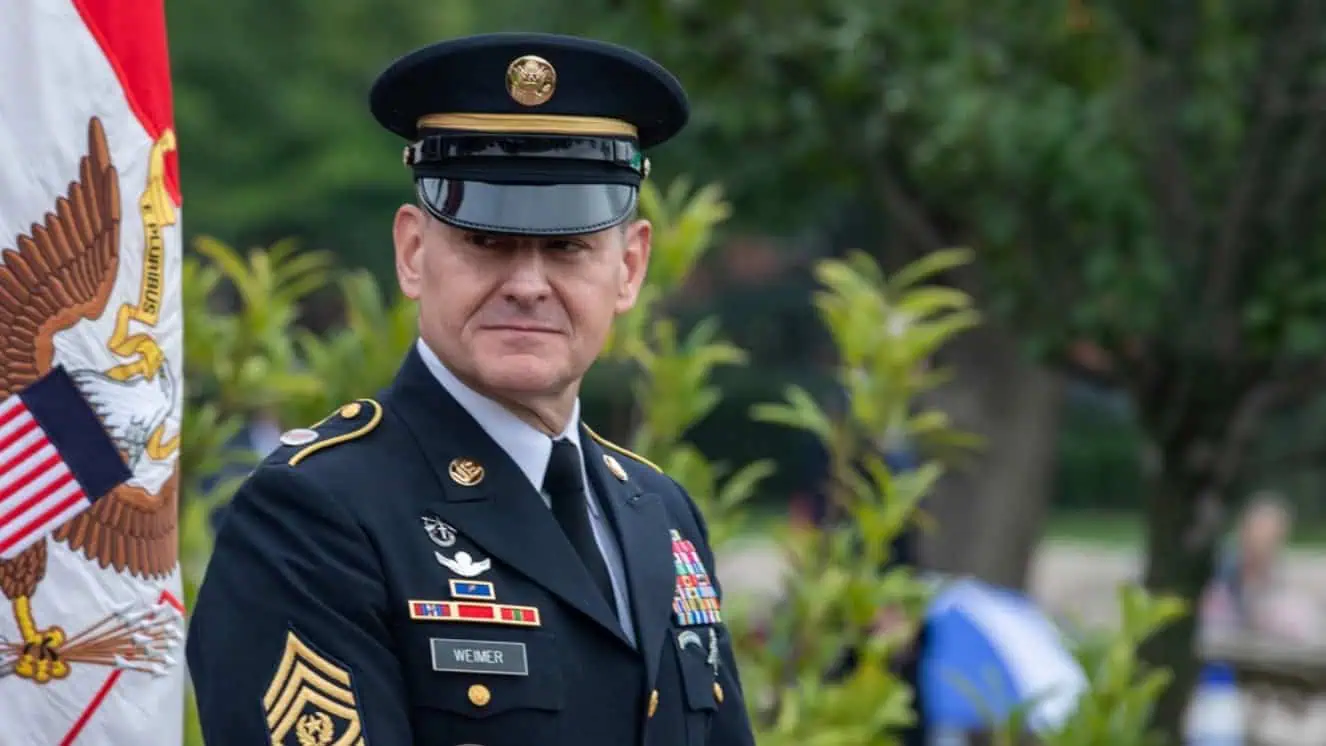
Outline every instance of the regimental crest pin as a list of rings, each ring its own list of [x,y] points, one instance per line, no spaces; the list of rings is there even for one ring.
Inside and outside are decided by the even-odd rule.
[[[434,516],[423,516],[421,520],[430,539],[434,544],[442,548],[449,548],[456,543],[456,533],[453,527]]]
[[[483,480],[485,473],[484,467],[478,462],[469,458],[456,458],[451,461],[448,468],[449,475],[453,481],[462,486],[470,487],[478,484]]]

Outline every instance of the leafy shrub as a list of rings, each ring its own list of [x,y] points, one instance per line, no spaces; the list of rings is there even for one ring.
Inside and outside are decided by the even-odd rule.
[[[914,410],[915,396],[945,380],[943,372],[926,369],[925,361],[949,339],[978,322],[968,296],[929,282],[938,274],[969,260],[969,251],[935,253],[887,278],[865,254],[818,263],[816,306],[837,347],[843,407],[825,408],[803,389],[789,389],[783,402],[758,406],[753,417],[810,432],[824,443],[831,460],[829,498],[848,520],[827,531],[769,530],[787,567],[782,605],[776,617],[730,593],[725,613],[733,632],[748,701],[761,746],[851,746],[888,742],[887,732],[911,720],[911,691],[886,665],[909,631],[883,636],[869,634],[877,609],[893,606],[917,620],[926,599],[925,586],[905,568],[884,569],[888,546],[915,516],[917,506],[942,473],[944,455],[976,444],[951,428],[943,412]],[[367,273],[337,274],[327,253],[298,251],[292,241],[244,254],[213,239],[201,239],[183,267],[188,395],[182,450],[181,562],[187,602],[191,605],[211,548],[210,514],[232,494],[254,457],[228,445],[248,417],[267,411],[289,426],[315,422],[346,400],[368,395],[387,384],[416,334],[415,305],[394,294],[389,300]],[[632,374],[635,407],[627,445],[660,465],[695,497],[706,516],[716,545],[751,533],[744,505],[776,467],[763,460],[735,468],[709,462],[685,437],[723,398],[711,376],[720,367],[745,365],[744,351],[724,340],[712,319],[683,331],[665,302],[701,259],[729,209],[715,185],[694,190],[681,181],[662,191],[647,183],[641,194],[642,211],[656,226],[651,270],[637,308],[619,319],[599,366],[618,366]],[[1054,746],[1139,743],[1137,716],[1160,683],[1134,688],[1136,636],[1155,618],[1145,616],[1110,645],[1093,679],[1094,690],[1079,718]],[[313,291],[338,286],[346,310],[342,325],[321,335],[297,326],[299,307]],[[895,475],[884,464],[881,445],[904,439],[932,454],[917,470]],[[845,647],[860,651],[860,663],[845,677],[829,683],[823,676]],[[202,744],[191,699],[185,743]]]

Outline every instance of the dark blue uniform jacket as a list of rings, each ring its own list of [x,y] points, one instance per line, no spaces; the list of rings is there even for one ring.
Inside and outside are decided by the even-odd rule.
[[[585,458],[594,488],[622,545],[637,644],[631,643],[541,497],[515,464],[441,387],[412,350],[391,387],[378,399],[351,403],[304,435],[308,442],[279,449],[247,479],[227,512],[191,620],[186,650],[207,746],[271,744],[294,746],[753,746],[727,630],[711,613],[720,595],[703,519],[682,487],[652,466],[584,431]]]

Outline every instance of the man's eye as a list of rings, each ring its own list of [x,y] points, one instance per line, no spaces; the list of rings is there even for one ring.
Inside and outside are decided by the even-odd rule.
[[[569,252],[581,250],[585,247],[581,242],[567,239],[548,239],[544,244],[546,249],[556,252]]]
[[[478,248],[497,248],[499,245],[499,237],[487,234],[473,233],[467,235],[467,240],[469,244]]]

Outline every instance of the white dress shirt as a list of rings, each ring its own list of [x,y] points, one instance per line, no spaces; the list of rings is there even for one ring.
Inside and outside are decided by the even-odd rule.
[[[541,490],[551,453],[553,438],[525,422],[498,403],[478,393],[458,379],[420,338],[415,344],[425,365],[444,388],[512,459],[550,508],[550,497]],[[615,597],[617,617],[627,638],[634,644],[635,636],[629,602],[629,594],[620,547],[596,496],[586,470],[579,426],[580,402],[577,398],[570,420],[565,429],[557,438],[568,438],[581,452],[581,474],[587,497],[587,508],[594,537],[608,570]]]

